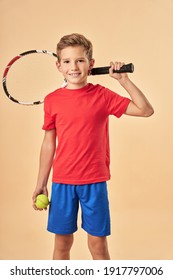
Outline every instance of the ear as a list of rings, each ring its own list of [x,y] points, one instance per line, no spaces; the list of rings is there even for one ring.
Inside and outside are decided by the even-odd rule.
[[[92,59],[89,61],[89,64],[88,75],[92,74],[91,73],[91,71],[94,65],[95,61],[96,60]]]
[[[91,59],[89,63],[89,70],[91,70],[94,66],[95,60],[93,59]]]
[[[60,62],[56,61],[56,66],[60,73],[61,71],[62,73],[61,66]]]

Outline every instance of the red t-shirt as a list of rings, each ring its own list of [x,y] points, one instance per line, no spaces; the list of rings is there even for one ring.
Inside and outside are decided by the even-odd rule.
[[[56,90],[45,97],[44,108],[44,113],[45,111],[43,129],[46,130],[56,129],[58,144],[56,149],[56,153],[53,164],[53,182],[69,184],[88,184],[110,180],[110,171],[109,167],[110,163],[109,135],[108,130],[108,119],[109,115],[114,115],[119,118],[125,111],[130,101],[130,99],[123,97],[100,85],[94,85],[89,83],[84,88],[72,90],[74,89],[61,88]]]

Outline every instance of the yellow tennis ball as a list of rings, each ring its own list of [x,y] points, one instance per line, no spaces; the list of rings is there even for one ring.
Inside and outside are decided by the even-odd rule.
[[[41,195],[38,195],[36,199],[36,203],[35,203],[37,207],[37,208],[42,209],[46,208],[49,204],[49,200],[47,196],[43,194],[39,194]]]

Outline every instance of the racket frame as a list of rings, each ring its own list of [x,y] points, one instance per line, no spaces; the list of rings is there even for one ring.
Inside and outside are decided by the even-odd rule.
[[[28,102],[20,101],[16,99],[10,94],[8,90],[6,81],[7,79],[7,75],[11,67],[16,61],[24,56],[31,54],[37,53],[40,54],[46,54],[57,57],[58,56],[54,53],[47,50],[28,50],[30,51],[26,51],[16,56],[9,62],[5,68],[3,75],[2,83],[4,91],[7,97],[12,101],[18,104],[23,105],[38,105],[43,103],[45,101],[43,100],[36,101],[30,102]]]

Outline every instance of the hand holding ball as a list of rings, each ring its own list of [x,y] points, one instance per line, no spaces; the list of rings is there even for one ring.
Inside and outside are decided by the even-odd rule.
[[[49,204],[49,200],[47,196],[43,194],[39,194],[36,198],[36,203],[35,204],[38,209],[45,209]]]

